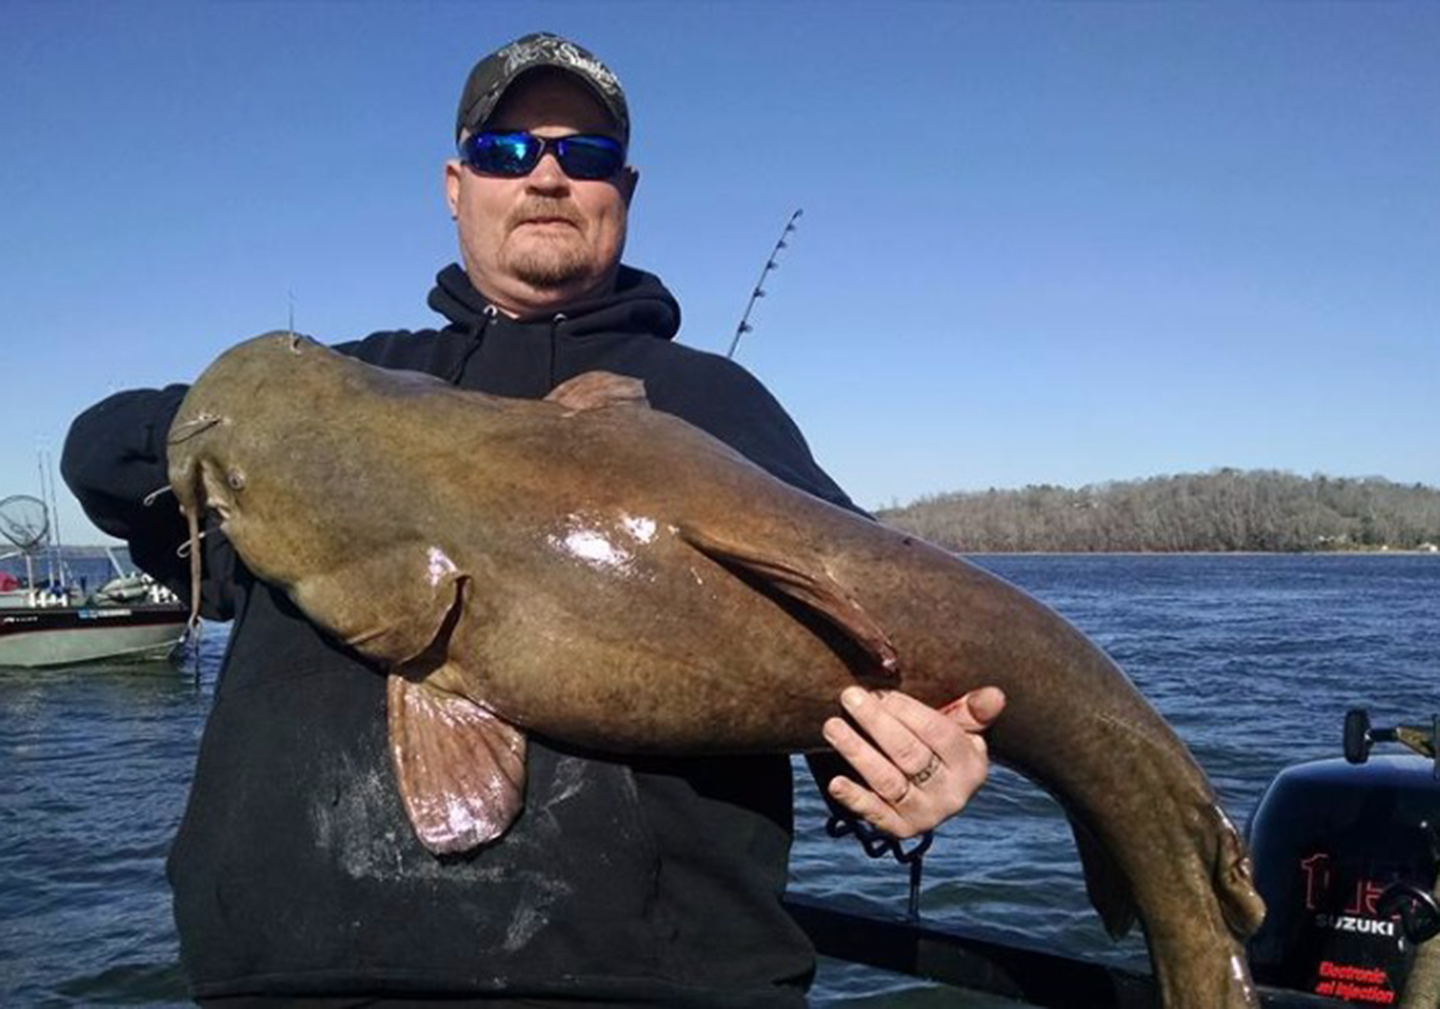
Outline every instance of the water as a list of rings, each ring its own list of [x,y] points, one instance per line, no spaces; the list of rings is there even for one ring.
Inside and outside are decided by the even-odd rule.
[[[1111,652],[1193,749],[1237,822],[1244,824],[1270,777],[1286,763],[1338,754],[1342,716],[1349,707],[1369,707],[1377,724],[1421,719],[1440,709],[1432,684],[1440,668],[1440,558],[1423,556],[994,556],[978,561],[1047,601]],[[164,856],[180,816],[223,640],[223,629],[211,628],[203,648],[200,683],[165,665],[93,666],[67,671],[0,670],[0,1005],[185,1005],[163,870]],[[1088,905],[1068,828],[1053,802],[1023,779],[999,770],[963,815],[945,826],[926,860],[923,906],[926,915],[1011,929],[1070,951],[1143,968],[1147,961],[1138,936],[1113,945]],[[865,858],[854,841],[825,838],[821,802],[812,787],[801,787],[792,887],[813,894],[858,894],[902,909],[909,885],[904,869]],[[825,963],[811,1001],[818,1007],[955,1005],[954,996],[893,975]],[[1014,1005],[975,998],[967,1006]]]

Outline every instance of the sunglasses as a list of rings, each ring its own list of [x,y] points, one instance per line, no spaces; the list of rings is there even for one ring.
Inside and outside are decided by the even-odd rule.
[[[624,164],[626,150],[616,139],[602,135],[580,134],[549,138],[540,137],[528,132],[497,132],[483,131],[467,137],[460,146],[460,158],[466,165],[481,174],[516,178],[529,175],[547,151],[553,152],[564,174],[575,180],[600,180],[612,178]]]

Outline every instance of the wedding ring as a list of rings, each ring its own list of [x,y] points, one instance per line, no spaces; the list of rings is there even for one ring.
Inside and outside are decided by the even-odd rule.
[[[916,786],[921,786],[931,778],[938,770],[940,766],[940,761],[937,754],[932,752],[929,760],[925,767],[915,774],[907,776],[910,782]]]

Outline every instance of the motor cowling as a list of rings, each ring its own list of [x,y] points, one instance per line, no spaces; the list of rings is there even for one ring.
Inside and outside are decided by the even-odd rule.
[[[1398,1004],[1419,945],[1440,932],[1440,914],[1434,899],[1440,850],[1440,788],[1434,756],[1406,755],[1368,756],[1371,742],[1396,736],[1370,732],[1365,714],[1351,712],[1346,725],[1346,758],[1310,761],[1287,768],[1275,777],[1256,809],[1248,828],[1257,886],[1267,905],[1266,923],[1252,939],[1249,950],[1254,977],[1263,984],[1322,995],[1356,1004],[1383,1005]]]

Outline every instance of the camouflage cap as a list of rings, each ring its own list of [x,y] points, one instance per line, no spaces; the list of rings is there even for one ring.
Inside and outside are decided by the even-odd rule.
[[[628,146],[630,127],[627,103],[619,79],[596,56],[577,44],[553,34],[541,32],[524,36],[486,56],[475,65],[467,79],[458,107],[455,136],[457,141],[465,131],[475,132],[484,126],[507,90],[523,73],[540,68],[554,68],[571,73],[589,87],[614,121],[620,140]]]

